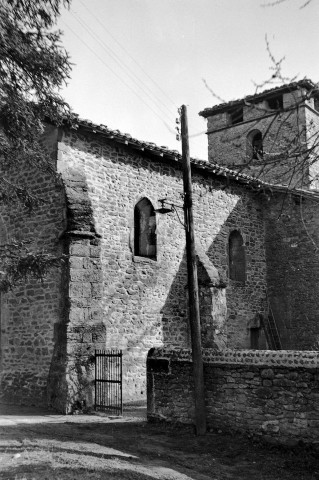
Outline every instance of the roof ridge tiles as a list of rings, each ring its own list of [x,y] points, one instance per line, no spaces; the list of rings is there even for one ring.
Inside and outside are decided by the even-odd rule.
[[[118,130],[113,130],[105,125],[98,125],[88,120],[79,118],[79,116],[75,114],[73,118],[76,119],[76,124],[72,124],[71,127],[76,129],[80,127],[84,127],[90,129],[92,132],[110,136],[115,141],[117,140],[123,144],[123,140],[132,147],[144,147],[144,149],[148,149],[151,154],[158,153],[162,153],[162,156],[181,163],[182,159],[181,153],[176,150],[172,150],[167,147],[162,146],[158,146],[153,142],[142,141],[134,138],[129,134],[124,134]],[[215,163],[209,163],[208,161],[194,158],[191,158],[192,165],[203,170],[222,177],[228,177],[233,180],[260,189],[262,186],[266,189],[272,189],[280,191],[287,191],[288,187],[281,185],[276,185],[265,182],[255,177],[236,171]],[[292,193],[303,194],[319,197],[319,192],[299,190],[292,191]]]
[[[319,87],[318,83],[314,83],[311,79],[305,78],[298,81],[293,81],[288,84],[284,84],[258,92],[258,93],[246,95],[241,98],[231,100],[227,102],[220,103],[211,107],[204,108],[203,110],[199,112],[200,116],[206,117],[210,115],[210,113],[230,108],[237,105],[244,104],[248,101],[251,101],[255,99],[259,99],[268,96],[269,94],[273,94],[277,92],[290,90],[300,88],[305,88],[313,91],[319,98]]]

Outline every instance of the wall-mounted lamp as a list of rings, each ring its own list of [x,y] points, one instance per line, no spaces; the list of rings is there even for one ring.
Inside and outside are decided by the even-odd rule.
[[[161,203],[161,207],[160,208],[155,210],[155,212],[162,214],[165,214],[170,213],[174,211],[173,205],[172,203],[170,208],[167,204],[167,199],[159,199],[161,200],[157,200]]]
[[[182,209],[184,209],[184,207],[179,205],[176,205],[170,202],[168,202],[167,198],[158,200],[162,205],[160,208],[154,211],[161,214],[165,214],[175,212],[179,221],[184,228],[187,228],[185,224],[180,217],[177,208]]]

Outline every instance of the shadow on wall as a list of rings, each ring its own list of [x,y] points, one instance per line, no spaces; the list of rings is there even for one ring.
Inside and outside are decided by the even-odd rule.
[[[202,344],[204,348],[265,348],[266,346],[261,326],[258,322],[260,315],[267,315],[266,290],[266,269],[263,231],[261,222],[256,221],[257,207],[247,202],[239,201],[229,214],[226,220],[220,227],[213,241],[205,252],[198,241],[201,236],[200,227],[197,231],[197,242],[196,246],[197,258],[201,326],[202,330]],[[188,321],[187,282],[187,272],[186,255],[185,252],[169,292],[164,306],[161,311],[162,316],[163,342],[164,346],[172,346],[185,347],[190,346],[190,335]],[[241,249],[244,254],[245,267],[244,276],[241,265],[240,280],[229,279],[229,240],[231,232],[238,232],[242,237]]]
[[[102,320],[101,300],[102,296],[102,273],[100,249],[100,236],[96,230],[92,206],[88,191],[87,181],[84,173],[79,170],[69,169],[64,171],[63,178],[66,198],[67,218],[64,233],[59,238],[63,251],[67,258],[62,267],[60,281],[62,293],[60,303],[59,321],[54,326],[54,345],[48,379],[47,391],[49,405],[63,413],[70,413],[77,409],[79,405],[87,407],[93,403],[92,398],[93,369],[91,360],[94,350],[103,348],[105,341],[105,330]]]
[[[249,198],[245,201],[241,199],[231,211],[207,250],[207,255],[211,262],[215,265],[223,279],[227,279],[226,297],[227,305],[227,347],[238,349],[255,348],[259,349],[266,348],[265,340],[261,325],[259,321],[260,315],[267,316],[268,310],[266,296],[267,287],[266,278],[266,265],[263,223],[260,206]],[[238,250],[234,252],[235,258],[230,259],[231,239],[235,237],[239,234],[242,238],[242,245],[238,245]],[[252,325],[255,333],[258,328],[259,341],[252,346]],[[239,270],[237,276],[230,273],[235,270],[231,265],[233,260],[238,261]],[[244,257],[236,258],[238,253]]]
[[[169,257],[165,257],[160,263],[149,258],[125,263],[125,270],[114,270],[117,261],[113,254],[103,256],[103,296],[96,298],[96,303],[103,311],[97,315],[96,322],[102,321],[105,329],[105,341],[104,348],[110,349],[114,348],[123,350],[123,379],[125,383],[124,401],[145,399],[146,359],[148,350],[153,347],[189,347],[190,341],[187,302],[187,275],[186,256],[185,252],[176,272],[172,272]],[[226,347],[241,348],[250,348],[250,327],[253,317],[264,312],[266,291],[264,247],[262,223],[256,217],[256,206],[248,195],[245,201],[240,200],[225,207],[225,202],[216,209],[215,218],[210,219],[210,225],[204,227],[197,218],[197,239],[205,240],[208,236],[214,240],[203,249],[197,241],[197,256],[201,322],[203,347],[221,349]],[[241,233],[244,242],[239,247],[244,249],[247,263],[245,270],[245,282],[230,280],[227,289],[225,279],[228,272],[228,261],[227,257],[229,234],[235,230]],[[84,216],[79,218],[74,214],[72,225],[78,221],[81,227]],[[81,292],[82,278],[78,276],[71,282],[77,283]],[[91,229],[91,214],[89,208],[87,221],[82,228],[86,225]],[[74,314],[74,326],[78,326],[78,309]],[[108,275],[108,264],[112,267],[109,271],[116,271],[115,275]],[[73,391],[73,387],[68,378],[69,390]],[[89,346],[90,341],[85,341],[82,347]],[[78,383],[84,383],[77,374]],[[226,217],[227,217],[221,226],[221,219]],[[77,288],[73,296],[76,301]],[[62,350],[59,358],[64,359]],[[259,326],[253,323],[254,330]],[[87,269],[80,268],[82,273]],[[69,335],[68,341],[73,340]]]
[[[216,348],[220,349],[226,346],[226,340],[225,324],[227,311],[225,290],[226,284],[222,281],[218,272],[200,246],[197,246],[196,253],[198,273],[199,297],[201,326],[202,346],[205,348]],[[171,346],[186,347],[190,346],[190,331],[188,317],[187,263],[186,262],[186,253],[185,251],[178,271],[172,284],[164,306],[161,312],[162,316],[163,342],[164,346]]]

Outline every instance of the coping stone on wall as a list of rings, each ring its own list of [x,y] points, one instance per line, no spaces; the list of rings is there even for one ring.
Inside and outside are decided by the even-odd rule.
[[[221,351],[214,349],[202,349],[204,363],[215,364],[237,364],[242,365],[247,364],[259,366],[267,366],[317,368],[319,367],[319,351],[286,351],[282,350],[278,351],[266,350],[243,350],[225,349]],[[160,358],[168,358],[173,361],[190,362],[192,359],[191,350],[187,349],[176,349],[160,348],[155,350],[148,356]]]

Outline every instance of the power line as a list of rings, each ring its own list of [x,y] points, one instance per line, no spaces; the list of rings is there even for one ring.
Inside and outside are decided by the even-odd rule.
[[[62,23],[64,23],[69,30],[85,45],[87,49],[89,49],[101,62],[105,67],[109,70],[135,95],[157,116],[169,131],[175,135],[175,131],[169,126],[168,122],[161,117],[138,93],[131,88],[121,76],[119,76],[115,70],[107,64],[104,61],[95,51],[95,50],[88,45],[66,22],[61,19]]]
[[[112,59],[119,65],[135,84],[139,88],[143,88],[139,85],[142,84],[144,88],[142,93],[147,96],[153,103],[157,102],[159,104],[155,106],[166,116],[172,114],[169,108],[158,99],[155,96],[152,91],[143,80],[136,76],[134,72],[120,60],[114,51],[102,41],[82,19],[77,16],[73,16],[82,26],[95,41],[99,43]],[[163,106],[168,111],[164,111],[161,106]],[[150,95],[145,89],[152,93]]]
[[[195,134],[189,135],[189,138],[193,138],[201,136],[207,133],[206,130],[204,131],[202,131]]]
[[[131,59],[140,69],[149,80],[159,89],[166,99],[168,99],[170,103],[174,105],[175,110],[179,109],[178,108],[174,100],[172,100],[156,81],[148,74],[145,70],[136,60],[126,49],[114,36],[105,26],[94,14],[82,1],[83,0],[79,0],[82,5],[89,13],[101,26],[106,32],[116,43]]]

